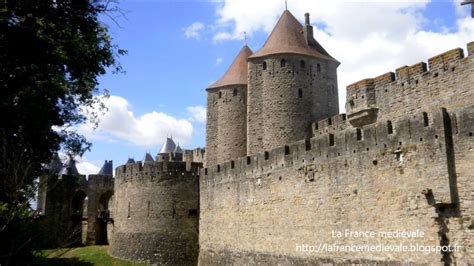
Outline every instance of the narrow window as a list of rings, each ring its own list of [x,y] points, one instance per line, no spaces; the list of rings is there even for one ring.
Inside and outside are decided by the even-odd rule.
[[[392,123],[389,119],[387,122],[387,130],[388,134],[393,134],[393,128]]]
[[[127,217],[129,220],[131,216],[130,215],[130,208],[131,210],[130,202],[128,202],[128,208]]]
[[[317,73],[320,73],[321,71],[321,66],[318,62],[317,67]]]
[[[429,121],[428,114],[425,112],[423,112],[424,126],[427,127],[429,126]]]
[[[235,163],[232,159],[231,163],[231,167],[232,169],[235,168]]]
[[[329,146],[334,146],[335,145],[334,134],[329,134]]]
[[[269,158],[269,152],[267,151],[264,152],[265,160],[268,160]]]
[[[311,144],[310,139],[305,139],[305,150],[307,151],[311,150]]]
[[[222,96],[222,92],[219,92],[218,94],[218,98],[221,98]]]
[[[247,164],[250,164],[251,162],[251,157],[249,156],[247,156]]]
[[[282,59],[280,63],[281,63],[281,67],[286,67],[286,60],[284,59]]]
[[[147,206],[148,204],[147,209],[147,217],[150,217],[150,201],[148,201]]]
[[[265,70],[267,69],[267,63],[264,61],[262,65],[264,71]]]
[[[305,62],[306,61],[302,60],[300,62],[300,68],[303,69],[305,68]]]
[[[357,139],[358,141],[362,140],[362,131],[358,128],[356,129]]]
[[[220,172],[220,165],[218,163],[217,168],[217,172]]]
[[[328,118],[328,125],[332,125],[332,121],[331,118]]]
[[[303,93],[302,89],[299,89],[298,92],[298,97],[301,98],[303,97]]]
[[[233,92],[233,96],[237,96],[238,94],[238,93],[237,89],[234,89]]]
[[[286,155],[290,154],[290,150],[288,145],[287,147],[286,144],[284,148],[285,150],[285,155]]]

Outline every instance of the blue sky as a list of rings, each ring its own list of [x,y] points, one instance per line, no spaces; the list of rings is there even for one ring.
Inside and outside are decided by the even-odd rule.
[[[116,19],[120,27],[106,17],[101,18],[109,26],[114,42],[129,53],[119,59],[126,73],[116,75],[109,73],[100,78],[100,88],[109,90],[111,97],[106,102],[110,110],[102,119],[98,129],[93,131],[87,124],[77,129],[93,143],[92,150],[79,160],[78,169],[84,173],[94,173],[104,160],[114,160],[114,167],[124,163],[129,156],[141,161],[146,151],[156,155],[166,135],[171,135],[187,149],[205,146],[205,125],[206,87],[212,82],[220,78],[244,43],[243,32],[247,32],[249,47],[255,52],[261,47],[285,7],[283,0],[158,1],[121,1],[119,6],[127,15]],[[379,75],[406,64],[413,64],[455,47],[465,48],[466,43],[474,40],[474,20],[469,18],[468,7],[460,7],[458,1],[326,1],[288,0],[289,11],[302,21],[304,12],[310,12],[315,31],[315,37],[332,55],[342,63],[338,70],[339,80],[340,110],[344,112],[345,86],[358,80]]]

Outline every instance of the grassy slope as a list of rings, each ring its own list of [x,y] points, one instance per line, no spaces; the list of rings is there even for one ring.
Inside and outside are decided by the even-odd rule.
[[[88,265],[121,266],[148,265],[112,258],[107,252],[108,246],[88,246],[84,247],[75,248],[67,249],[62,249],[44,250],[38,253],[39,261],[34,265],[77,265],[84,266]]]

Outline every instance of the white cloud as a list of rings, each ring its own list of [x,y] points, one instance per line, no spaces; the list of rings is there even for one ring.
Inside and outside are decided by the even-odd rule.
[[[463,11],[458,5],[461,0],[454,0],[444,3],[450,9],[452,5],[456,5],[457,27],[449,31],[445,29],[440,32],[428,31],[422,28],[430,23],[422,14],[429,0],[392,1],[394,0],[376,1],[339,0],[325,1],[292,0],[288,4],[289,9],[301,22],[306,12],[311,13],[312,24],[323,25],[323,28],[314,26],[315,37],[326,49],[333,56],[341,62],[338,72],[341,111],[343,111],[345,100],[345,86],[365,78],[374,77],[395,69],[403,65],[408,65],[423,61],[442,52],[458,47],[464,48],[467,42],[474,40],[474,22],[468,15],[467,7]],[[284,9],[284,1],[276,0],[257,1],[249,0],[225,0],[217,5],[214,40],[219,41],[242,39],[244,30],[250,36],[256,32],[263,31],[268,34],[274,27],[278,18]],[[253,47],[256,52],[261,47]]]
[[[78,170],[79,173],[83,175],[97,174],[100,170],[100,167],[97,166],[91,162],[86,160],[83,156],[83,158],[79,157],[76,157],[76,166]]]
[[[95,131],[90,125],[86,124],[79,126],[78,132],[89,138],[111,141],[126,141],[133,144],[144,147],[150,147],[162,144],[166,137],[172,135],[174,139],[182,144],[186,144],[191,142],[193,127],[190,121],[186,119],[179,119],[161,112],[154,111],[137,117],[132,111],[131,107],[127,100],[121,97],[115,96],[111,96],[107,99],[103,99],[108,110],[105,115],[101,116],[99,125]]]
[[[223,59],[221,58],[217,58],[216,61],[215,65],[218,66],[216,65],[220,65],[223,61]]]
[[[184,29],[184,33],[186,37],[187,38],[201,39],[201,34],[205,27],[203,23],[199,22],[194,22],[194,23]]]
[[[205,123],[206,121],[206,108],[202,106],[191,106],[186,108],[186,110],[190,113],[191,117],[190,120],[195,121],[202,123]]]

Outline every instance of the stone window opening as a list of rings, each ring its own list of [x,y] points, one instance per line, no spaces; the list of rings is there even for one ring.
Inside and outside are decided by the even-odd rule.
[[[423,112],[423,114],[424,126],[427,127],[429,126],[429,118],[427,113],[425,112]]]
[[[290,150],[289,146],[285,145],[284,150],[285,148],[285,155],[289,155],[290,154]]]
[[[233,96],[237,96],[238,94],[238,93],[237,89],[234,89],[233,92]]]
[[[318,62],[317,67],[317,73],[320,73],[321,71],[321,66]]]
[[[251,164],[251,157],[249,156],[247,156],[247,165]]]
[[[267,63],[264,61],[262,65],[263,70],[266,70],[267,68]]]
[[[387,122],[387,133],[389,134],[393,134],[393,128],[392,123],[389,119]]]
[[[302,60],[300,62],[300,68],[303,69],[305,68],[305,62],[306,61]]]
[[[221,98],[222,97],[222,93],[221,90],[218,94],[218,98]]]
[[[235,163],[232,159],[231,164],[231,169],[234,169],[235,167]]]
[[[269,153],[270,152],[266,151],[264,153],[265,160],[268,160],[269,158]]]
[[[329,146],[334,146],[335,145],[334,134],[329,134]]]
[[[284,59],[283,58],[280,62],[280,66],[282,67],[286,67],[286,60]]]
[[[300,89],[298,91],[298,97],[301,98],[303,97],[303,91],[304,90]]]
[[[362,131],[358,128],[356,129],[357,139],[358,141],[362,140]]]
[[[151,204],[149,200],[147,203],[147,217],[150,217],[150,204]]]
[[[305,139],[305,150],[307,151],[311,150],[311,143],[310,139]]]
[[[129,201],[128,203],[128,207],[127,218],[130,219],[131,217],[130,213],[131,211],[131,205]]]

